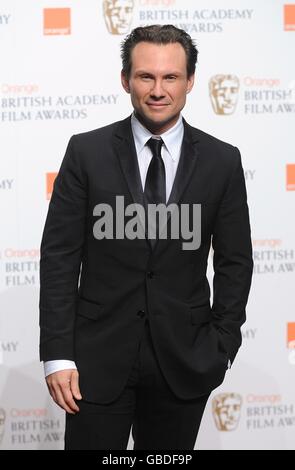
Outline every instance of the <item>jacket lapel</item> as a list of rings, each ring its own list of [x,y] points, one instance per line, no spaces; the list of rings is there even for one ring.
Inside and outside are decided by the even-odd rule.
[[[114,148],[134,203],[139,204],[146,209],[143,191],[134,140],[131,125],[131,115],[118,124],[115,136]],[[193,173],[196,164],[198,153],[196,144],[198,140],[197,135],[197,131],[187,123],[183,117],[184,133],[180,157],[174,181],[167,205],[174,203],[178,204],[184,191],[188,184]],[[144,219],[139,212],[139,219],[143,228],[145,229],[145,236],[150,245],[154,250],[158,240],[152,240],[148,239],[148,229]],[[171,216],[170,212],[168,212],[167,223]],[[164,228],[165,224],[160,227],[160,234]]]
[[[179,204],[183,193],[188,185],[194,171],[198,155],[197,142],[198,142],[197,131],[187,123],[183,117],[184,133],[180,157],[176,173],[170,195],[168,200],[167,205],[174,204]],[[167,223],[162,224],[159,229],[160,233],[161,233],[168,222],[175,208],[175,206],[170,213],[169,210],[167,217]],[[156,238],[153,249],[157,243],[158,239]]]
[[[182,144],[181,153],[175,177],[171,192],[167,204],[174,203],[178,203],[193,173],[198,155],[198,151],[195,144],[198,140],[196,133],[192,132],[195,130],[183,119],[184,129],[184,135]]]
[[[120,122],[115,133],[114,149],[123,173],[127,183],[128,188],[134,203],[145,207],[144,195],[142,186],[135,145],[131,125],[131,116],[130,116]],[[151,247],[150,241],[148,238],[148,231],[145,222],[145,217],[138,212],[139,219],[143,230],[145,234],[146,241],[148,241]]]

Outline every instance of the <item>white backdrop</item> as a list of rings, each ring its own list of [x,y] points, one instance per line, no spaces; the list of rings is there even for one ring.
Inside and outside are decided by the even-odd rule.
[[[295,104],[295,4],[284,5],[284,0],[123,0],[114,3],[124,6],[123,23],[107,17],[101,0],[0,0],[0,206],[2,222],[0,236],[0,449],[63,449],[64,417],[48,395],[38,354],[39,247],[53,179],[59,168],[69,138],[73,134],[96,128],[128,116],[131,112],[130,97],[123,91],[120,81],[120,42],[131,29],[139,25],[171,23],[188,31],[195,40],[200,51],[195,84],[182,113],[189,123],[240,148],[245,173],[252,229],[255,269],[243,332],[244,342],[222,386],[212,392],[203,418],[196,449],[295,449],[294,433],[295,427],[295,321],[294,296],[295,250],[294,210],[295,192],[294,120]],[[214,111],[209,92],[209,82],[216,75],[222,75],[220,82],[228,84],[228,114]],[[129,449],[134,444],[130,436]]]

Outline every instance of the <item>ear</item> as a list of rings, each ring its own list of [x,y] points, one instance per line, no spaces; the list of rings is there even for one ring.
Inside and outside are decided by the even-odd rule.
[[[126,76],[124,72],[123,71],[122,69],[121,74],[121,82],[124,89],[127,93],[130,93],[129,82],[129,81]]]
[[[188,94],[192,89],[194,84],[195,76],[195,74],[192,74],[188,79],[187,85],[187,89],[186,93]]]

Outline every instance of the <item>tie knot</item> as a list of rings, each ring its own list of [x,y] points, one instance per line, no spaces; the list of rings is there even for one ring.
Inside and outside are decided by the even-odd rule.
[[[154,155],[157,157],[161,157],[161,148],[163,144],[163,142],[162,138],[158,139],[151,137],[147,142],[147,144],[151,150],[153,155]]]

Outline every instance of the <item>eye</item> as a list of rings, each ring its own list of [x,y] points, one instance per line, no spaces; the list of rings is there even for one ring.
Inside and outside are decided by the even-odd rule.
[[[169,81],[174,81],[176,78],[177,77],[173,75],[170,75],[166,76],[166,79]]]
[[[144,80],[150,80],[151,78],[151,76],[144,74],[145,75],[141,75],[140,78]]]

